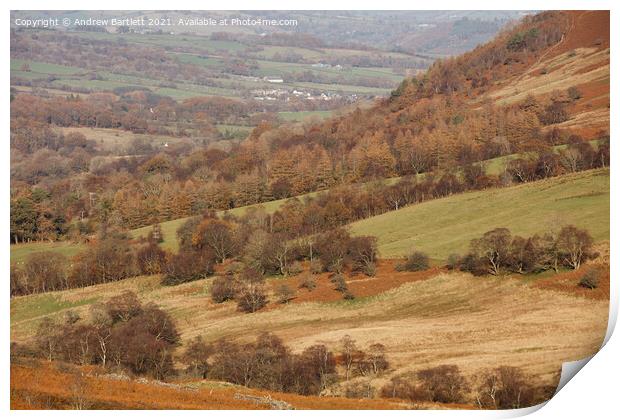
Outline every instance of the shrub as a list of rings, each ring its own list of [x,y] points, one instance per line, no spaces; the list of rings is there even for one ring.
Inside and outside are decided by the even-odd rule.
[[[309,273],[305,273],[307,274],[303,275],[299,284],[299,288],[304,288],[310,291],[314,290],[316,287],[316,280],[315,276]]]
[[[345,290],[343,293],[343,299],[346,300],[354,300],[355,298],[355,297],[349,290]]]
[[[238,277],[241,281],[252,284],[262,284],[264,281],[264,276],[261,272],[254,268],[249,266],[245,266],[238,274]]]
[[[13,276],[20,278],[22,287],[25,293],[38,293],[64,289],[68,287],[66,271],[67,265],[67,260],[63,255],[52,252],[45,251],[34,253],[28,256],[20,273],[13,273]]]
[[[222,303],[226,301],[234,299],[236,291],[236,286],[234,278],[231,276],[226,276],[224,277],[219,277],[215,278],[212,284],[210,291],[211,297],[213,302],[218,303]]]
[[[179,344],[179,336],[173,319],[166,313],[153,304],[147,304],[142,310],[141,314],[121,323],[113,329],[109,340],[110,354],[121,359],[123,365],[129,368],[134,374],[149,374],[158,379],[164,379],[174,372],[172,357],[172,349]]]
[[[178,254],[172,255],[165,264],[163,275],[162,284],[167,285],[175,285],[200,279],[213,274],[214,257],[211,252],[204,250],[199,251],[188,249],[190,250],[180,250]]]
[[[554,101],[547,106],[542,114],[539,119],[544,125],[548,125],[561,123],[568,120],[569,116],[564,103],[558,101]]]
[[[64,320],[65,324],[70,324],[68,325],[74,324],[80,320],[81,318],[79,314],[73,310],[68,310],[64,315]]]
[[[595,269],[591,269],[583,275],[578,284],[583,288],[594,289],[598,287],[599,283],[600,273]]]
[[[425,270],[429,268],[429,259],[428,255],[422,252],[418,251],[414,251],[407,257],[404,263],[400,263],[395,267],[397,271],[409,271],[413,272]]]
[[[120,280],[135,275],[137,271],[134,256],[128,240],[123,234],[115,233],[109,233],[106,237],[92,244],[83,252],[74,257],[73,263],[69,275],[69,281],[70,287],[82,287]]]
[[[206,379],[211,366],[208,362],[209,357],[213,354],[213,348],[211,345],[204,342],[201,336],[199,336],[194,338],[187,344],[186,349],[181,357],[181,361],[187,366],[187,372],[195,376],[199,376],[203,379]]]
[[[354,237],[350,239],[349,244],[348,257],[351,262],[351,267],[353,271],[358,271],[370,276],[374,276],[376,272],[375,259],[376,261],[377,249],[376,238],[371,236],[362,236],[360,237]]]
[[[571,100],[575,101],[581,99],[583,95],[582,96],[582,92],[579,89],[574,86],[567,88],[567,93]]]
[[[35,347],[39,354],[51,361],[56,359],[75,364],[100,364],[104,367],[115,366],[128,369],[135,374],[145,374],[160,379],[164,379],[174,373],[172,355],[174,349],[179,343],[180,338],[173,319],[166,313],[153,304],[142,305],[133,292],[127,292],[110,298],[108,302],[101,306],[103,316],[108,321],[102,322],[100,318],[89,324],[71,317],[68,322],[59,325],[47,317],[42,321],[35,335]]]
[[[334,378],[336,365],[334,355],[323,345],[314,345],[307,348],[300,354],[292,354],[289,348],[284,345],[281,339],[271,334],[263,333],[254,342],[240,344],[226,340],[219,340],[208,353],[211,361],[208,373],[209,377],[252,388],[259,388],[283,392],[294,392],[304,395],[319,395]],[[205,351],[199,360],[205,360],[207,355]]]
[[[262,284],[246,284],[241,289],[235,298],[239,310],[248,313],[252,313],[257,311],[264,307],[267,303],[267,297]]]
[[[125,322],[136,316],[140,315],[142,312],[142,306],[136,294],[131,291],[126,291],[121,294],[113,297],[108,300],[105,305],[105,310],[113,323],[118,322]]]
[[[298,274],[302,272],[303,268],[300,262],[298,261],[294,261],[293,263],[287,266],[287,274],[293,276]]]
[[[315,274],[319,274],[323,271],[322,269],[322,265],[320,261],[320,260],[315,259],[311,261],[310,266],[310,273]]]
[[[342,292],[344,292],[348,290],[348,289],[344,276],[343,276],[339,274],[333,276],[330,280],[335,286],[335,290]]]
[[[245,267],[243,263],[238,261],[234,261],[228,265],[225,270],[225,274],[229,275],[233,275],[241,273]]]
[[[285,304],[294,299],[295,295],[295,293],[293,289],[289,286],[285,284],[281,284],[278,288],[276,292],[277,298],[278,303]]]
[[[396,398],[413,401],[420,400],[420,392],[415,386],[412,380],[406,375],[400,375],[390,379],[390,381],[383,386],[380,391],[380,395],[385,398]]]
[[[376,394],[376,389],[371,385],[370,381],[365,380],[361,380],[351,384],[347,385],[344,392],[345,397],[350,398],[354,398],[358,399],[362,398],[369,399],[374,398]]]
[[[372,277],[376,275],[376,265],[374,262],[370,262],[366,264],[365,264],[362,271],[364,274],[370,277]]]
[[[316,250],[320,257],[324,270],[338,273],[342,272],[347,254],[350,237],[349,233],[344,228],[337,228],[328,231],[318,236],[316,243]]]
[[[288,271],[286,262],[290,259],[290,246],[282,234],[271,234],[261,230],[256,230],[249,238],[244,248],[243,260],[247,266],[251,267],[264,274],[284,274]]]
[[[166,252],[159,247],[156,242],[149,242],[148,244],[137,250],[136,257],[138,269],[141,274],[150,275],[161,273],[162,270],[166,262]]]

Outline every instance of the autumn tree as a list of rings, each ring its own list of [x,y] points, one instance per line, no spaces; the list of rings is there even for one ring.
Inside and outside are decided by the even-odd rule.
[[[346,335],[340,339],[341,358],[345,371],[345,379],[348,381],[353,367],[355,363],[359,360],[362,353],[358,348],[355,340],[348,335]]]
[[[475,255],[484,261],[489,273],[495,275],[499,275],[502,268],[508,259],[509,247],[511,239],[511,235],[509,230],[505,228],[497,228],[487,232],[481,238],[472,240],[470,246]]]
[[[192,235],[192,245],[198,249],[207,248],[211,250],[216,257],[218,262],[222,262],[229,257],[235,252],[236,245],[233,228],[230,223],[222,220],[208,218],[203,220],[196,228]]]
[[[210,288],[210,292],[212,300],[216,303],[221,303],[230,300],[234,299],[239,285],[236,279],[231,275],[221,276],[215,278]]]
[[[161,272],[166,262],[167,253],[154,241],[149,241],[147,244],[139,248],[136,252],[136,260],[139,272],[143,274],[151,275],[161,273]]]
[[[28,255],[19,273],[13,273],[20,278],[14,280],[20,281],[20,287],[24,293],[44,293],[48,291],[61,290],[69,287],[67,276],[68,262],[67,258],[60,254],[53,252],[45,251],[43,252],[36,252]]]
[[[112,323],[121,322],[126,322],[142,313],[142,306],[136,294],[131,291],[126,291],[121,294],[113,297],[108,300],[105,305],[105,309],[112,322]]]
[[[376,273],[376,267],[375,263],[377,256],[377,242],[375,237],[369,236],[351,237],[348,246],[348,255],[351,261],[351,268],[355,271],[360,271],[367,275],[372,276]]]
[[[210,345],[204,342],[202,336],[198,336],[190,340],[180,360],[187,366],[187,371],[192,374],[206,379],[210,369],[209,359],[213,353],[213,346]]]
[[[163,268],[162,284],[166,285],[175,285],[203,278],[213,274],[215,258],[211,250],[180,249],[177,254],[169,255]]]
[[[417,377],[420,382],[421,391],[425,394],[425,400],[429,401],[445,403],[457,403],[464,402],[465,395],[469,390],[469,386],[465,378],[461,373],[457,365],[441,365],[436,367],[421,370],[417,372]]]
[[[484,372],[479,375],[479,384],[476,390],[476,401],[479,406],[483,408],[500,409],[516,409],[530,406],[535,404],[536,398],[535,390],[531,383],[532,379],[520,368],[509,366],[501,366],[497,368]]]
[[[241,285],[235,299],[236,300],[238,309],[243,312],[252,313],[261,309],[268,303],[264,285],[262,283],[254,283],[246,282]]]
[[[588,259],[592,258],[594,254],[592,250],[593,240],[587,230],[579,229],[573,225],[569,225],[562,228],[558,235],[557,242],[558,249],[566,265],[575,270],[579,268],[582,263]]]
[[[324,270],[338,273],[343,270],[345,261],[347,254],[350,237],[349,233],[345,230],[341,228],[338,228],[327,231],[318,237],[315,248],[323,265]]]

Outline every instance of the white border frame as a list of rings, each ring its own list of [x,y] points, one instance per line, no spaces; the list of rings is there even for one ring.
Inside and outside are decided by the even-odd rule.
[[[482,10],[593,10],[597,9],[611,10],[611,43],[618,39],[620,28],[620,7],[617,2],[598,0],[587,1],[569,0],[549,0],[544,2],[529,0],[495,2],[487,0],[473,0],[466,2],[454,0],[436,0],[432,2],[418,2],[391,0],[362,4],[358,1],[348,0],[299,0],[294,2],[281,0],[264,0],[260,2],[244,0],[230,0],[224,3],[181,0],[159,2],[140,0],[129,3],[117,0],[86,4],[82,1],[70,0],[58,0],[44,4],[36,1],[23,0],[10,5],[15,10],[236,10]],[[620,352],[620,341],[611,335],[618,314],[617,248],[611,245],[611,285],[610,320],[606,338],[607,345],[597,353],[587,366],[538,412],[538,408],[506,411],[418,411],[380,412],[392,418],[473,418],[510,418],[537,411],[532,417],[542,419],[568,419],[589,416],[596,418],[610,418],[609,413],[618,412],[616,383],[620,368],[617,356]],[[314,418],[318,415],[337,418],[347,414],[336,411],[299,411],[295,412],[269,411],[211,411],[207,413],[200,411],[118,411],[113,414],[122,418],[136,417],[169,418],[172,414],[201,420],[206,416],[226,419],[239,417],[250,418],[268,417],[273,419],[290,417]],[[0,302],[4,316],[1,326],[3,338],[1,352],[4,377],[0,381],[0,394],[3,412],[9,412],[10,381],[9,374],[10,309],[8,296],[8,281],[10,261],[10,248],[7,240],[0,261],[4,271],[2,278],[6,295]],[[10,166],[8,133],[9,129],[9,102],[10,68],[5,62],[2,72],[5,89],[2,114],[4,138],[1,166],[5,167],[0,185],[5,202],[2,207],[1,232],[5,238],[9,238],[9,206]],[[617,54],[611,56],[610,98],[612,103],[610,121],[612,138],[618,130],[618,112],[617,79],[618,59]],[[611,211],[618,210],[617,199],[618,176],[615,166],[611,173]],[[10,8],[5,8],[2,17],[6,23],[5,41],[2,45],[3,57],[9,57],[9,33]],[[49,411],[44,414],[50,418],[77,418],[85,413],[60,411]],[[11,411],[9,415],[16,418],[37,418],[43,413],[30,411]],[[352,414],[362,419],[373,418],[379,414],[375,411],[360,411]],[[86,414],[90,419],[107,418],[111,413],[91,411]],[[611,242],[618,238],[618,224],[611,218]],[[611,139],[611,160],[617,164],[615,140]]]

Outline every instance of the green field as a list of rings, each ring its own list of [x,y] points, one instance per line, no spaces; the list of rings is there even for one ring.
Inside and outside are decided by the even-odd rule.
[[[262,76],[269,76],[278,75],[284,73],[301,73],[305,71],[310,71],[314,73],[336,77],[341,77],[345,79],[350,79],[356,77],[370,77],[378,79],[384,79],[397,84],[404,79],[402,75],[394,73],[390,68],[377,68],[351,67],[339,69],[332,67],[315,67],[311,64],[294,63],[258,60],[257,62],[259,67],[257,75]]]
[[[10,69],[13,74],[16,73],[20,76],[24,77],[26,72],[35,75],[32,77],[40,77],[43,75],[70,75],[87,72],[88,70],[82,68],[66,66],[40,62],[34,62],[26,60],[14,59],[10,59]],[[24,71],[20,68],[26,63],[30,68],[30,72]]]
[[[65,241],[60,242],[35,242],[15,245],[11,245],[10,250],[10,259],[12,263],[14,262],[18,263],[23,262],[28,255],[34,252],[38,252],[49,251],[58,253],[68,257],[75,255],[81,251],[85,246]]]
[[[378,238],[379,249],[381,257],[400,257],[415,248],[428,253],[431,257],[443,259],[453,253],[465,253],[471,240],[496,227],[507,227],[515,234],[523,236],[541,233],[569,224],[588,229],[597,242],[609,240],[610,226],[610,182],[608,169],[598,169],[505,188],[498,188],[461,194],[422,203],[353,223],[351,229],[353,235],[372,235]]]
[[[313,117],[326,118],[330,117],[332,115],[332,111],[299,111],[295,112],[279,112],[278,115],[282,120],[287,121],[302,121],[309,117]]]
[[[506,155],[486,160],[482,162],[488,175],[493,175],[497,176],[503,173],[506,169],[509,162],[519,158],[523,158],[525,154],[520,154],[516,153],[514,154]],[[568,144],[563,144],[552,147],[553,151],[557,153],[564,149],[568,148]],[[588,142],[595,148],[599,148],[598,147],[600,140],[592,140]]]
[[[400,257],[414,247],[425,251],[435,259],[444,259],[451,253],[464,252],[470,240],[495,227],[509,227],[517,234],[523,235],[541,232],[534,227],[573,223],[590,229],[596,240],[604,240],[609,237],[609,169],[599,169],[511,187],[472,192],[430,201],[356,222],[351,225],[353,234],[378,236],[379,249],[383,257]],[[83,245],[63,241],[54,243],[38,242],[11,246],[11,262],[23,262],[27,255],[33,252],[48,251],[58,252],[69,257],[83,250]],[[189,217],[159,223],[165,240],[161,246],[175,252],[178,248],[176,231]],[[268,213],[273,213],[289,199],[281,199],[227,210],[229,214],[239,216],[249,209],[261,207]],[[488,160],[487,172],[496,174],[514,155]],[[152,229],[150,225],[129,231],[133,238],[146,237]],[[391,185],[399,181],[401,177],[387,178],[384,183]],[[321,192],[314,192],[296,197],[301,199],[315,196]],[[530,214],[535,214],[536,221],[530,221]],[[433,238],[432,242],[426,242],[427,238]],[[220,210],[219,215],[227,213]],[[417,176],[422,179],[424,173]]]
[[[139,74],[125,74],[101,68],[81,68],[27,60],[11,59],[11,76],[29,80],[48,81],[48,87],[60,89],[88,89],[94,91],[106,91],[127,86],[138,86],[149,89],[155,93],[182,100],[192,97],[209,95],[229,97],[243,97],[243,93],[253,89],[274,87],[263,80],[252,80],[227,72],[226,60],[236,57],[256,62],[258,68],[252,71],[251,76],[259,77],[270,76],[284,76],[288,80],[293,73],[299,74],[308,71],[329,77],[328,83],[298,82],[287,80],[278,87],[290,89],[302,88],[326,92],[365,95],[386,95],[391,89],[364,86],[365,82],[358,78],[380,79],[396,86],[404,77],[388,67],[350,67],[338,69],[334,67],[312,67],[317,63],[331,60],[335,57],[375,55],[372,51],[341,49],[316,49],[262,45],[255,51],[249,46],[237,41],[213,40],[205,36],[186,34],[169,35],[141,34],[123,34],[78,32],[70,35],[78,38],[114,42],[121,40],[129,44],[158,48],[178,61],[205,68],[214,75],[203,78],[205,83],[195,84],[181,79],[173,81],[174,87],[165,87],[162,80],[143,77]],[[277,61],[276,53],[292,53],[302,55],[305,64]],[[386,56],[405,58],[409,56],[400,53],[380,52]],[[22,71],[23,63],[29,64],[30,71]],[[171,80],[165,80],[168,85]]]
[[[237,125],[223,124],[217,124],[216,127],[219,132],[229,138],[232,137],[234,138],[245,139],[249,133],[253,130],[254,127],[248,126]]]

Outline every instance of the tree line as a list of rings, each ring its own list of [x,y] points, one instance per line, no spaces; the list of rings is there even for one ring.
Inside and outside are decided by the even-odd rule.
[[[154,175],[147,184],[132,183],[121,186],[112,199],[75,190],[59,194],[68,194],[71,199],[55,203],[58,197],[56,192],[51,193],[41,188],[30,189],[11,198],[11,241],[15,243],[34,240],[52,240],[68,237],[78,239],[95,231],[97,224],[108,223],[127,229],[202,213],[208,210],[218,210],[258,203],[271,199],[291,197],[291,184],[300,174],[284,171],[281,179],[270,186],[258,176],[241,177],[232,184],[186,182],[182,185],[172,182],[164,182],[160,175]],[[307,177],[305,182],[313,182],[314,188],[323,189],[331,187],[328,191],[319,194],[311,211],[323,215],[322,219],[331,219],[324,224],[344,223],[374,215],[426,200],[466,191],[526,182],[609,165],[609,142],[605,139],[594,145],[572,136],[568,145],[557,150],[549,149],[536,153],[530,153],[508,161],[505,172],[498,176],[488,175],[483,164],[466,165],[457,170],[431,172],[416,176],[405,176],[394,184],[375,182],[342,186],[335,185],[329,171],[326,154],[318,153],[314,158],[321,169]],[[148,173],[171,170],[177,165],[169,157],[158,155],[141,165],[141,170]],[[89,189],[105,183],[105,177],[97,177]],[[217,162],[217,154],[207,154],[207,162]],[[53,161],[44,160],[48,171],[53,166]],[[342,203],[350,203],[347,211]],[[325,166],[320,163],[324,157]]]
[[[470,251],[462,258],[454,255],[450,257],[452,267],[478,275],[490,274],[497,275],[507,272],[522,274],[537,273],[549,270],[557,272],[560,268],[579,269],[584,262],[595,258],[599,255],[593,249],[593,239],[587,230],[578,228],[573,225],[565,225],[556,233],[537,234],[531,237],[513,236],[507,228],[497,228],[487,232],[482,237],[471,240]]]

